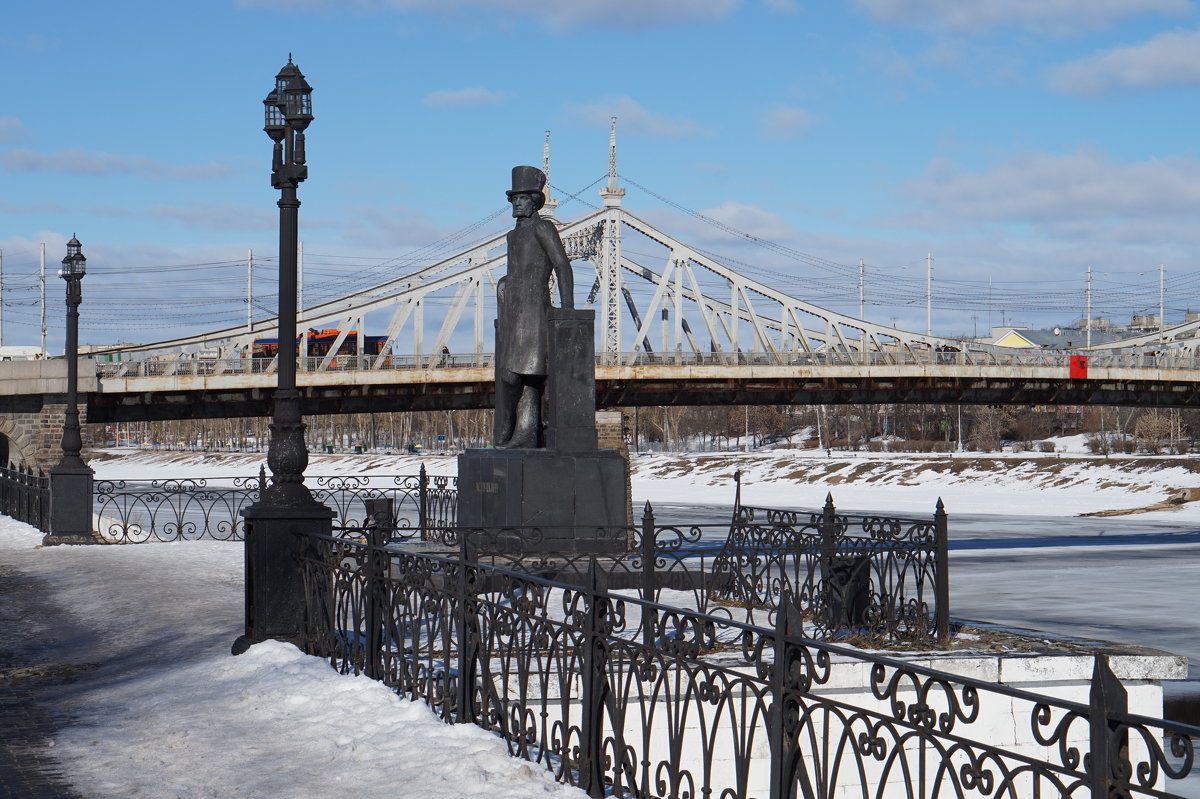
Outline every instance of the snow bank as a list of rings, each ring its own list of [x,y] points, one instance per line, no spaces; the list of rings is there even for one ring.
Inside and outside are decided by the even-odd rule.
[[[238,657],[207,657],[182,668],[159,671],[137,682],[135,701],[64,731],[57,739],[57,757],[93,799],[172,796],[221,799],[233,795],[260,797],[290,796],[329,797],[348,795],[363,799],[396,797],[519,799],[540,796],[583,796],[582,792],[556,784],[547,771],[510,756],[500,739],[473,725],[445,725],[423,704],[401,699],[382,684],[366,678],[340,675],[322,660],[305,655],[291,645],[267,640]]]
[[[304,796],[390,799],[397,796],[508,799],[543,796],[582,797],[583,792],[557,784],[543,768],[510,756],[501,739],[472,725],[445,725],[423,704],[401,699],[382,684],[360,677],[338,675],[326,662],[279,642],[260,643],[238,658],[229,654],[230,645],[242,630],[244,590],[241,543],[203,541],[117,546],[70,546],[39,548],[41,534],[33,528],[0,515],[0,563],[39,579],[47,592],[36,656],[77,675],[74,681],[53,687],[56,707],[71,723],[56,735],[51,752],[77,790],[89,799],[130,799]]]

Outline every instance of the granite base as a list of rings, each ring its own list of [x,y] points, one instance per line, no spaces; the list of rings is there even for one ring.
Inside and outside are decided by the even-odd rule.
[[[458,523],[459,527],[493,530],[504,528],[525,528],[529,531],[520,545],[523,553],[573,552],[623,553],[627,546],[626,523],[626,463],[617,451],[563,452],[535,449],[469,450],[458,458]]]

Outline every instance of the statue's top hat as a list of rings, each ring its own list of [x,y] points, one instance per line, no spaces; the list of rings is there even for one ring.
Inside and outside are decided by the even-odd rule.
[[[546,199],[544,190],[547,180],[546,175],[538,168],[528,165],[512,167],[512,189],[505,192],[511,201],[512,195],[526,193],[538,195],[538,202],[537,206],[539,209],[544,206]]]

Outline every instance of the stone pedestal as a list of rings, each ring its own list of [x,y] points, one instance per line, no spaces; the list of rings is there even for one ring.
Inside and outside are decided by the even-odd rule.
[[[239,654],[253,644],[269,639],[281,640],[302,646],[304,637],[305,595],[300,558],[302,554],[302,539],[295,533],[300,532],[330,535],[334,511],[319,503],[289,507],[264,506],[261,501],[241,512],[245,522],[245,633],[233,645],[233,654]]]
[[[526,540],[521,550],[527,552],[593,552],[608,553],[623,552],[626,547],[626,463],[617,451],[603,450],[584,452],[559,452],[548,450],[468,450],[458,458],[458,527],[463,528],[538,528],[539,540]]]
[[[50,472],[50,531],[43,539],[43,545],[80,544],[98,543],[93,535],[92,511],[94,471],[83,463],[54,466]]]

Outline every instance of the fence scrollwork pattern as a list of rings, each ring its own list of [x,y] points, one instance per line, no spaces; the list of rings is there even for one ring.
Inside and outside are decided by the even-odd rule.
[[[958,799],[1025,799],[1029,797],[1169,797],[1193,771],[1194,743],[1200,729],[1130,714],[1118,695],[1105,657],[1097,656],[1092,703],[1072,702],[947,673],[802,635],[811,626],[798,603],[785,596],[767,626],[644,599],[638,590],[610,587],[622,574],[603,558],[588,555],[573,568],[548,573],[510,568],[497,559],[464,559],[466,543],[457,555],[420,553],[403,546],[384,546],[377,532],[365,541],[312,535],[305,538],[303,563],[308,607],[306,647],[344,672],[373,675],[404,696],[425,701],[446,721],[475,723],[498,734],[512,751],[594,796],[665,797],[954,797]],[[862,691],[847,692],[845,680],[851,672],[865,676]],[[996,718],[1012,720],[1011,738],[997,731]]]
[[[98,538],[106,543],[135,543],[202,539],[243,540],[245,530],[241,512],[257,501],[266,479],[262,474],[257,477],[178,478],[155,480],[103,480],[94,482],[93,506]],[[395,539],[412,538],[424,530],[450,530],[454,526],[457,503],[456,477],[429,477],[423,467],[418,475],[375,477],[357,475],[308,477],[307,483],[315,499],[335,511],[335,526],[359,529],[371,522],[390,530]]]

